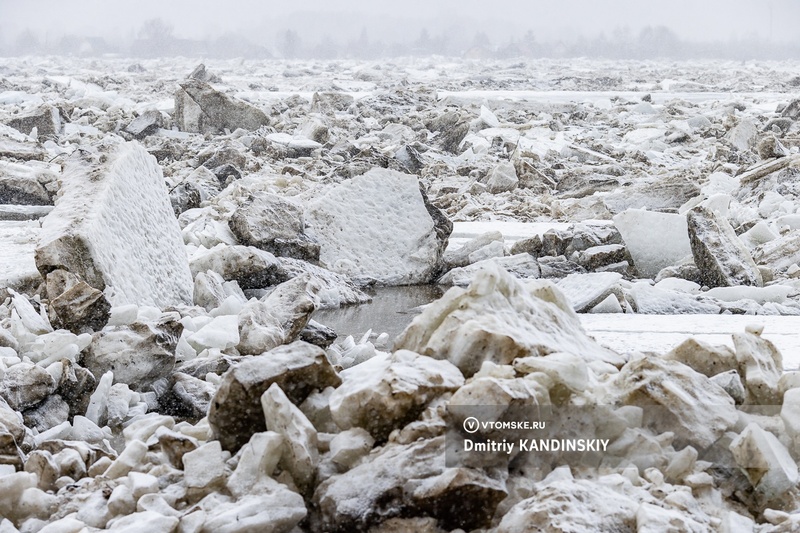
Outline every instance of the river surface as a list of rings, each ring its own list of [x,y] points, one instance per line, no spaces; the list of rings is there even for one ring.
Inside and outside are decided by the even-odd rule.
[[[731,333],[743,332],[747,324],[760,324],[764,326],[763,337],[773,342],[783,355],[785,371],[800,369],[800,317],[788,316],[716,315],[654,315],[632,314],[580,314],[580,318],[585,330],[601,344],[620,353],[639,351],[665,353],[690,336],[715,344],[725,344],[732,347]],[[447,288],[433,285],[376,288],[372,303],[316,312],[314,319],[334,329],[342,339],[351,334],[357,342],[368,330],[372,330],[372,338],[385,331],[390,337],[389,345],[420,311],[420,307],[440,297]]]
[[[315,312],[313,319],[334,329],[341,338],[351,335],[357,340],[370,329],[376,335],[386,332],[392,340],[399,335],[419,312],[419,307],[439,298],[447,288],[435,285],[416,285],[414,286],[382,287],[377,289],[372,293],[373,299],[371,303]]]

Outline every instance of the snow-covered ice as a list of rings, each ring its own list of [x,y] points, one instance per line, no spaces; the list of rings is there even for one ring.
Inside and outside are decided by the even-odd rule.
[[[334,188],[310,204],[304,214],[310,236],[320,243],[320,262],[333,271],[352,276],[364,276],[373,278],[384,284],[397,285],[429,282],[443,250],[435,232],[434,221],[428,214],[421,195],[417,179],[410,175],[379,169],[374,169]]]
[[[27,284],[36,279],[38,272],[34,259],[34,251],[41,229],[39,222],[35,221],[16,222],[6,221],[0,221],[0,248],[3,258],[0,262],[0,286],[20,288],[21,285]]]
[[[602,345],[623,353],[635,351],[665,353],[689,336],[693,336],[711,343],[733,346],[731,335],[742,331],[750,324],[759,324],[764,326],[764,337],[772,341],[784,356],[784,368],[793,370],[800,369],[800,337],[797,333],[800,329],[800,317],[786,316],[758,316],[705,314],[701,315],[650,315],[628,314],[620,316],[600,314],[581,314],[579,319],[585,330]]]
[[[42,273],[59,268],[70,270],[95,288],[103,290],[113,305],[130,304],[165,306],[192,302],[192,279],[179,228],[172,211],[164,188],[162,171],[155,159],[136,143],[111,146],[102,162],[89,163],[73,162],[64,176],[63,194],[57,202],[56,207],[44,220],[37,250],[37,265]]]
[[[52,205],[0,207],[0,460],[0,531],[104,529],[333,531],[365,530],[420,531],[568,527],[643,530],[729,531],[798,529],[796,493],[800,372],[800,139],[797,62],[396,59],[382,61],[224,60],[47,57],[4,60],[0,98],[0,198]],[[608,442],[604,454],[471,453],[452,447],[468,428],[457,411],[480,405],[502,410],[597,406],[586,423],[564,416],[559,433],[587,432]],[[34,244],[76,229],[91,234],[84,253],[34,264]],[[732,252],[748,265],[750,288],[726,268],[709,278],[709,264],[734,265]],[[691,230],[686,219],[699,213],[716,223]],[[521,436],[493,428],[508,444]]]

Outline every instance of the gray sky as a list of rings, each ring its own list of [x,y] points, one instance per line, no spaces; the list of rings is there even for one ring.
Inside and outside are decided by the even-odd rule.
[[[176,36],[191,39],[215,37],[227,31],[237,31],[254,41],[280,29],[295,29],[305,38],[328,35],[336,39],[355,38],[365,27],[370,38],[391,41],[410,41],[417,37],[423,27],[436,34],[444,29],[474,31],[481,30],[494,40],[502,42],[530,30],[544,40],[581,33],[589,37],[604,33],[610,36],[615,28],[627,27],[635,33],[647,25],[666,25],[683,39],[704,40],[756,37],[782,42],[800,42],[800,0],[673,0],[658,3],[641,0],[489,0],[404,0],[389,2],[374,0],[294,0],[290,1],[222,0],[141,0],[135,1],[101,0],[0,0],[0,38],[8,41],[25,28],[30,28],[51,38],[72,34],[110,38],[132,38],[146,19],[161,17],[174,27]]]

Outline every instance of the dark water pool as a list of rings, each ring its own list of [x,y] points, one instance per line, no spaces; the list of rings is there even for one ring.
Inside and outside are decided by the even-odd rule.
[[[372,328],[373,336],[385,332],[389,335],[390,341],[402,332],[418,312],[418,307],[439,298],[447,287],[441,287],[434,285],[416,285],[412,286],[388,287],[377,288],[372,294],[373,298],[371,303],[330,310],[321,310],[314,313],[313,319],[335,330],[341,339],[352,334],[356,341],[368,330]]]

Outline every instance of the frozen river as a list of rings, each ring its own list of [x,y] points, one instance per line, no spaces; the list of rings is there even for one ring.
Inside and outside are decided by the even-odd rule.
[[[800,317],[778,316],[713,315],[581,314],[580,318],[586,330],[602,344],[618,352],[649,351],[664,353],[690,335],[712,343],[732,345],[731,334],[744,331],[745,326],[752,323],[764,324],[764,336],[775,344],[784,356],[784,366],[786,370],[800,369]],[[447,287],[425,286],[384,288],[380,290],[371,304],[319,312],[314,316],[317,320],[333,328],[341,335],[353,335],[357,339],[372,327],[374,334],[386,332],[393,338],[400,333],[416,314],[415,308],[439,297]],[[0,246],[8,260],[0,262],[6,270],[0,270],[0,279],[17,281],[36,274],[33,258],[33,247],[39,230],[37,222],[6,222],[0,225]],[[483,222],[456,223],[451,239],[456,246],[486,231],[500,231],[508,244],[543,232],[551,228],[562,229],[569,224],[557,223],[521,223],[493,221]]]
[[[742,332],[748,324],[760,324],[764,326],[763,336],[775,344],[784,357],[784,370],[800,370],[800,317],[786,316],[718,315],[655,315],[633,314],[579,314],[585,330],[601,344],[621,353],[644,351],[664,353],[690,336],[715,344],[724,344],[733,347],[731,334]],[[372,303],[332,310],[316,312],[314,318],[337,331],[341,337],[352,335],[356,341],[369,329],[376,335],[386,331],[392,340],[408,325],[417,313],[417,308],[440,296],[446,288],[434,286],[411,286],[378,289]]]
[[[665,352],[689,336],[693,336],[712,343],[732,345],[731,334],[744,331],[745,326],[752,323],[764,325],[764,337],[772,341],[783,354],[785,369],[800,369],[800,317],[785,316],[719,315],[658,315],[636,314],[581,314],[581,320],[586,330],[602,344],[620,352],[642,351]],[[535,235],[540,235],[549,229],[564,229],[568,224],[554,222],[540,223],[528,223],[488,221],[484,222],[455,222],[451,242],[455,247],[485,232],[498,230],[503,234],[506,244]],[[611,221],[585,221],[597,224],[609,224]]]
[[[693,336],[710,343],[732,345],[731,334],[744,331],[745,326],[749,324],[760,324],[764,326],[763,337],[773,342],[783,355],[785,370],[794,370],[800,368],[800,317],[786,316],[708,315],[648,315],[626,314],[584,314],[579,316],[585,329],[600,343],[618,352],[647,351],[663,353],[689,336]]]

